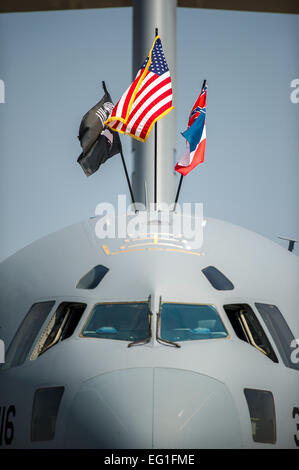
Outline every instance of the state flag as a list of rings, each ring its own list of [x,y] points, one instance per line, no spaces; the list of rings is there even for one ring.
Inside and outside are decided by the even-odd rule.
[[[177,164],[176,162],[175,170],[179,173],[185,176],[196,167],[196,166],[204,161],[206,142],[206,106],[207,86],[205,80],[200,94],[193,107],[189,116],[188,127],[186,131],[182,133],[186,140],[186,151]]]

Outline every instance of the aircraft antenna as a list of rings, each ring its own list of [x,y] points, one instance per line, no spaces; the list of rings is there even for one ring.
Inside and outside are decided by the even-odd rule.
[[[294,246],[296,242],[299,242],[299,240],[295,240],[287,237],[283,237],[279,236],[277,237],[283,240],[285,240],[289,242],[288,249],[288,251],[293,252]]]

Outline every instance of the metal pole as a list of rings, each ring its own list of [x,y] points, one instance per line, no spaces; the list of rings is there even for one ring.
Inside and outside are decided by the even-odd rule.
[[[176,194],[175,203],[174,209],[175,211],[176,207],[178,200],[180,192],[183,179],[183,175],[181,173],[178,189]]]
[[[132,202],[135,206],[135,201],[131,184],[128,173],[124,157],[121,144],[120,137],[119,139],[120,149],[120,153],[124,170],[131,197]],[[102,84],[104,92],[105,93],[109,94],[108,93],[106,86],[105,81],[102,81]]]
[[[155,211],[157,208],[157,121],[155,124],[155,135],[154,154],[154,203]],[[155,31],[155,37],[159,36],[158,35],[158,29],[156,26]]]
[[[123,165],[124,170],[128,185],[131,197],[132,202],[135,206],[135,201],[131,184],[128,173],[124,157],[122,149],[122,146],[121,149],[120,153]]]
[[[174,170],[174,155],[177,137],[176,108],[159,121],[158,125],[159,129],[155,138],[155,132],[153,127],[151,134],[145,143],[132,139],[132,144],[134,155],[134,162],[132,184],[136,202],[145,203],[145,186],[147,190],[147,205],[154,204],[155,200],[155,172],[153,158],[156,146],[157,160],[156,201],[158,206],[161,201],[170,204],[174,202],[178,181],[177,174]],[[133,79],[148,55],[153,42],[153,34],[157,26],[161,38],[163,49],[171,77],[173,93],[173,106],[176,106],[176,76],[175,72],[176,62],[176,10],[177,0],[133,0]]]

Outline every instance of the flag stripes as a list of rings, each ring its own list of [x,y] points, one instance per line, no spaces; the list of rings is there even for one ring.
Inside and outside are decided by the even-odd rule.
[[[143,86],[136,96],[136,98],[131,110],[129,119],[127,124],[113,120],[110,124],[110,128],[126,133],[133,134],[144,139],[151,123],[151,118],[152,114],[159,115],[159,109],[163,112],[165,111],[172,100],[171,80],[169,76],[163,80],[157,80],[153,83],[153,77],[151,76],[148,82],[150,86],[146,87]],[[150,73],[148,75],[154,75]]]
[[[148,57],[141,68],[132,84],[125,92],[114,108],[109,118],[106,123],[112,130],[129,135],[144,142],[148,136],[154,123],[159,119],[167,114],[173,108],[172,103],[172,88],[170,75],[166,61],[163,52],[160,38],[157,36]]]

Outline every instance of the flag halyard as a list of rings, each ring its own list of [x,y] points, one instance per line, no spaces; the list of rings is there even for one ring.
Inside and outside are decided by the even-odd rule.
[[[174,108],[172,105],[172,88],[170,75],[163,51],[160,37],[156,36],[148,57],[144,62],[137,74],[135,79],[131,85],[125,92],[113,110],[110,116],[105,122],[108,127],[114,131],[128,135],[142,142],[146,141],[154,124]]]

